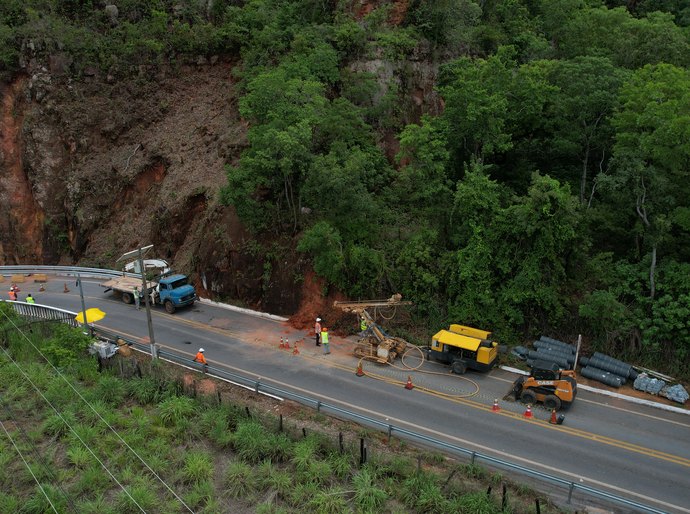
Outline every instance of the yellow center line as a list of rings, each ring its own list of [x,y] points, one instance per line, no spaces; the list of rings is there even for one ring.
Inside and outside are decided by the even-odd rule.
[[[496,414],[535,425],[569,434],[578,437],[618,448],[686,467],[690,467],[690,459],[685,458],[653,449],[575,428],[552,424],[547,421],[524,417],[523,415],[500,409]],[[457,397],[416,385],[415,390],[456,403],[493,413],[492,407],[467,398]],[[353,371],[352,367],[329,361],[326,365],[346,371]],[[388,378],[384,380],[404,385],[405,381],[397,381]],[[307,358],[323,363],[323,360],[307,356]],[[380,380],[369,373],[365,372],[365,376]]]
[[[643,455],[649,457],[680,465],[686,467],[690,467],[690,459],[671,454],[606,436],[596,434],[575,428],[552,424],[546,421],[532,418],[526,418],[522,415],[510,411],[502,410],[493,414],[507,417],[544,428],[559,431],[574,436]],[[467,398],[454,396],[416,385],[415,390],[426,394],[481,410],[490,412],[492,407]],[[221,329],[216,330],[199,322],[187,320],[161,313],[155,314],[168,317],[177,321],[223,335],[228,335],[228,332]],[[301,354],[302,358],[312,360],[333,368],[354,372],[353,367],[331,361],[326,361],[307,355]],[[186,355],[191,355],[191,353],[164,345],[160,346],[177,351]],[[244,369],[230,367],[221,363],[216,363],[223,367],[247,373]],[[385,378],[385,380],[403,385],[406,382]],[[384,380],[369,373],[364,374],[376,380]],[[241,342],[251,343],[234,334]],[[135,339],[139,338],[129,334],[124,334]],[[294,385],[289,386],[296,389]]]
[[[690,428],[690,424],[653,415],[644,413],[626,408],[606,404],[606,408],[625,412],[629,414],[656,420],[661,422],[673,424],[688,428]],[[513,381],[490,374],[488,377],[495,380],[513,384]],[[602,403],[596,401],[579,398],[578,402],[590,403],[596,405],[602,405]]]

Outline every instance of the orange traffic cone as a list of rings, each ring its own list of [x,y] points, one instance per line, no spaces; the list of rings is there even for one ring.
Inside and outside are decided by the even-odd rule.
[[[295,342],[293,346],[293,355],[298,355],[299,353],[299,351],[297,347],[297,342]]]
[[[495,412],[499,412],[500,410],[500,408],[498,404],[498,400],[496,399],[495,399],[493,404],[492,411]]]
[[[408,374],[408,379],[406,385],[405,384],[405,389],[410,390],[412,390],[414,387],[411,380],[411,376],[409,375]]]
[[[549,422],[552,424],[558,424],[557,416],[556,411],[555,409],[552,409],[550,420]]]
[[[525,412],[524,413],[524,417],[527,418],[533,418],[533,414],[531,409],[531,405],[528,404]]]
[[[67,293],[70,292],[69,288],[67,286],[65,282],[64,284],[64,288],[63,293]]]
[[[356,376],[360,377],[363,376],[364,376],[364,374],[362,366],[362,362],[360,361],[358,364],[358,366],[356,372]]]
[[[280,339],[280,343],[279,347],[280,349],[284,349],[285,347],[283,338],[281,335]]]
[[[290,349],[289,341],[287,337],[285,339],[285,349]]]

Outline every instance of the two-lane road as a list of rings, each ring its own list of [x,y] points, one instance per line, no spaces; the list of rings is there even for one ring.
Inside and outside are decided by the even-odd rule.
[[[156,343],[193,356],[199,346],[206,348],[206,355],[212,365],[227,368],[333,404],[337,404],[421,433],[432,434],[440,439],[512,462],[617,494],[668,512],[690,513],[690,416],[660,410],[598,395],[581,390],[563,425],[550,425],[547,411],[535,408],[535,419],[523,418],[523,405],[500,401],[501,412],[490,411],[494,398],[502,398],[515,377],[499,369],[487,374],[467,374],[471,381],[449,374],[445,366],[427,362],[422,369],[436,373],[418,373],[366,364],[365,370],[375,376],[357,377],[354,373],[357,360],[349,355],[350,341],[332,337],[333,355],[323,356],[306,332],[296,331],[285,323],[204,304],[197,304],[192,308],[169,315],[159,308],[152,309]],[[145,310],[137,311],[99,288],[97,281],[83,280],[87,308],[99,307],[108,315],[99,325],[135,338],[148,336]],[[79,295],[72,279],[67,282],[72,291],[63,294],[63,280],[54,279],[47,284],[45,293],[31,283],[22,288],[21,298],[31,291],[39,303],[76,311],[81,311]],[[291,342],[304,339],[299,357],[277,349],[280,336],[289,337]],[[406,380],[409,373],[418,387],[410,391],[401,388],[398,382]]]

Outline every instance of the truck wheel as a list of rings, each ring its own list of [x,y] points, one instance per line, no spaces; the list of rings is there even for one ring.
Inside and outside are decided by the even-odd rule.
[[[130,293],[122,293],[122,301],[127,304],[132,304],[133,302],[133,295]]]
[[[172,314],[174,313],[176,309],[175,306],[172,301],[168,300],[166,300],[164,304],[165,309],[167,313]]]
[[[529,389],[522,391],[520,399],[523,403],[527,404],[532,405],[536,404],[537,400],[537,396],[536,395],[532,390]]]
[[[451,367],[451,371],[456,374],[461,375],[465,374],[466,370],[467,372],[467,367],[465,362],[461,360],[457,360],[452,363]]]
[[[562,404],[561,399],[554,395],[547,395],[544,400],[544,405],[547,410],[556,410],[556,411],[560,410]]]

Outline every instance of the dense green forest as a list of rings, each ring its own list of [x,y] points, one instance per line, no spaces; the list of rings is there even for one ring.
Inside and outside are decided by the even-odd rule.
[[[92,65],[124,78],[136,63],[174,63],[201,55],[238,56],[236,73],[242,87],[241,114],[249,122],[248,145],[237,165],[228,168],[228,184],[221,194],[258,238],[290,234],[326,282],[353,297],[376,297],[398,291],[415,302],[418,319],[436,328],[450,320],[492,329],[502,341],[513,342],[541,333],[570,338],[581,332],[592,348],[654,366],[664,361],[666,369],[688,376],[690,352],[690,8],[684,0],[411,0],[407,2],[371,2],[371,11],[354,2],[306,0],[191,1],[117,0],[117,20],[96,0],[7,0],[0,5],[0,64],[6,77],[19,69],[26,43],[69,51],[75,75]],[[409,78],[427,69],[438,104],[414,109]]]

